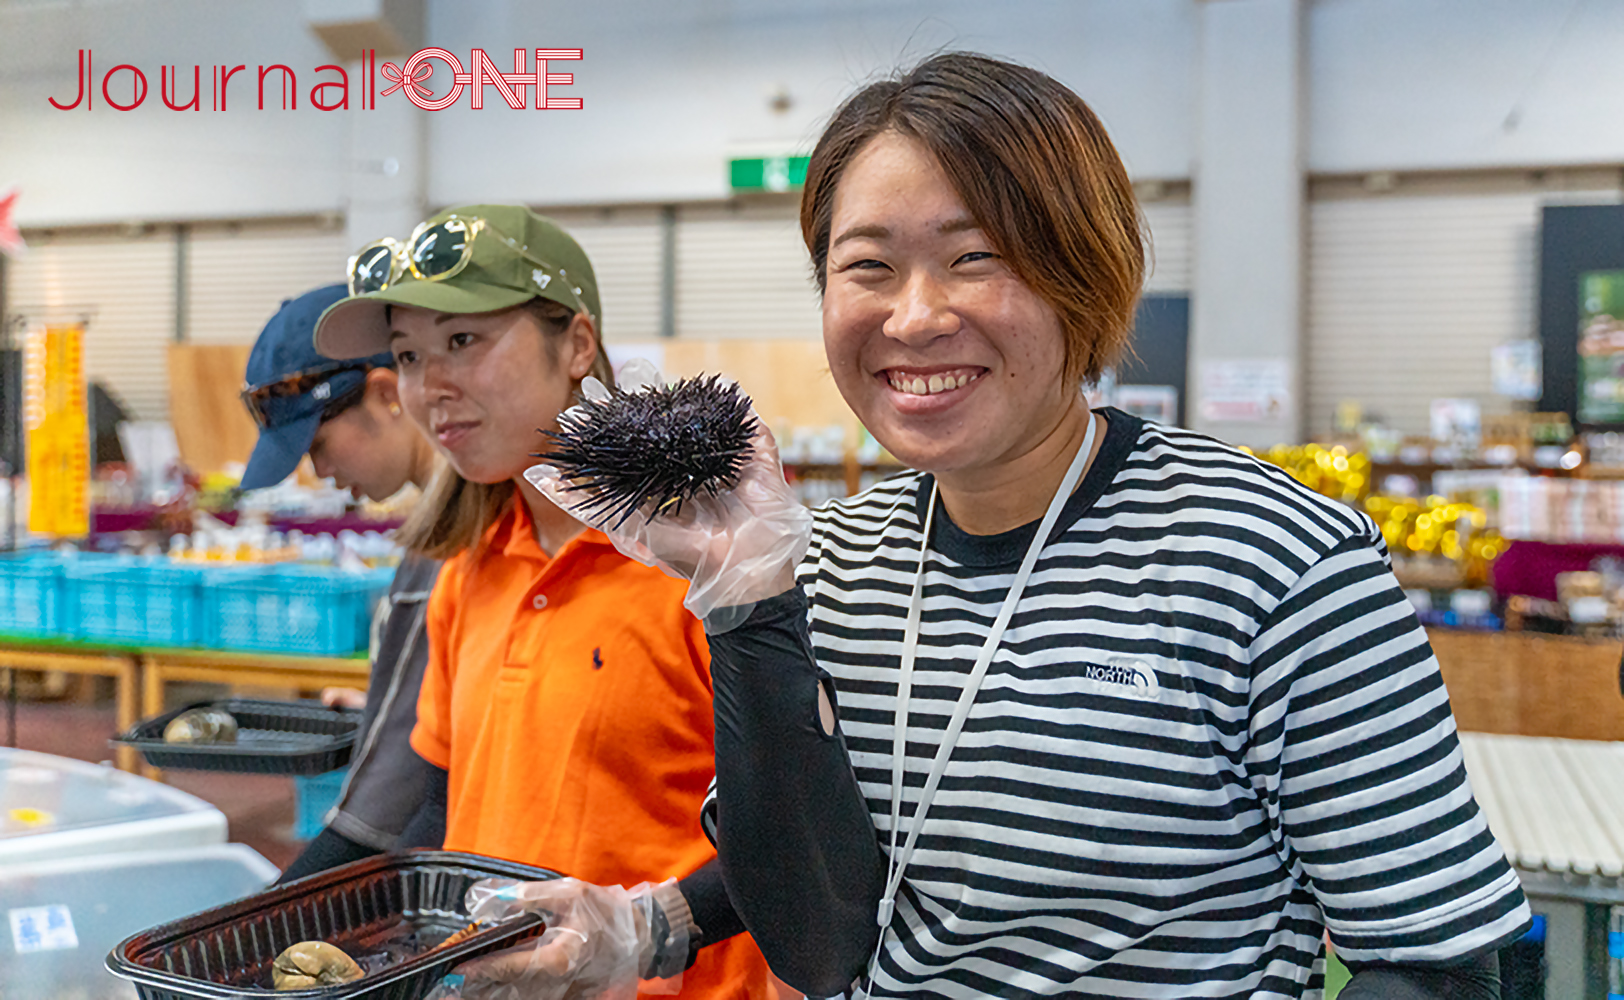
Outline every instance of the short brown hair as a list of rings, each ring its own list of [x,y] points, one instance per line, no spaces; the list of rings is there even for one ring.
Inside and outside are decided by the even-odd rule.
[[[867,86],[839,108],[811,154],[800,212],[801,227],[820,291],[825,289],[835,190],[846,168],[871,139],[889,131],[920,142],[932,153],[970,213],[1013,271],[1056,311],[1066,335],[1066,376],[1093,381],[1126,349],[1146,266],[1142,221],[1127,171],[1099,120],[1083,100],[1056,80],[1036,70],[971,53],[957,52],[936,55],[899,77]]]
[[[446,463],[442,463],[416,507],[399,530],[397,541],[409,551],[442,561],[478,544],[489,526],[501,516],[508,504],[516,500],[514,482],[478,483],[465,479]],[[538,297],[521,306],[534,313],[543,333],[543,348],[553,361],[557,361],[559,340],[575,315],[574,311],[556,302]],[[614,373],[599,333],[597,351],[590,374],[608,386],[614,386]]]

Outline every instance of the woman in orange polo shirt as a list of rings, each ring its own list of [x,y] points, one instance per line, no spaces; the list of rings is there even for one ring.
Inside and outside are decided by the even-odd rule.
[[[683,997],[771,996],[765,962],[728,907],[713,849],[699,826],[700,807],[715,767],[708,649],[701,624],[682,607],[685,584],[622,556],[601,532],[587,528],[542,497],[521,475],[549,445],[539,430],[554,429],[588,373],[609,384],[613,377],[598,335],[600,309],[592,267],[581,247],[552,222],[519,206],[476,205],[452,209],[425,221],[405,246],[388,239],[364,248],[351,263],[352,296],[330,307],[317,326],[317,348],[338,359],[394,351],[405,408],[450,464],[403,531],[408,548],[447,560],[427,609],[431,648],[411,744],[444,778],[447,848],[544,866],[596,885],[659,883],[636,908],[645,940],[642,979],[685,971]]]

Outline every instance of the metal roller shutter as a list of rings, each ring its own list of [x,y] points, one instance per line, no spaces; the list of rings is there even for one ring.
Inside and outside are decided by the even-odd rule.
[[[658,208],[619,208],[608,210],[541,210],[574,235],[592,262],[604,311],[604,334],[608,343],[623,343],[653,340],[660,335],[661,222]]]
[[[1305,360],[1305,430],[1311,436],[1328,433],[1338,401],[1352,400],[1405,433],[1428,433],[1430,401],[1435,398],[1476,398],[1486,413],[1510,411],[1512,402],[1491,392],[1491,348],[1506,341],[1537,336],[1538,225],[1541,206],[1554,201],[1617,201],[1618,190],[1556,193],[1538,190],[1485,191],[1475,182],[1459,193],[1432,188],[1413,194],[1397,191],[1382,195],[1334,190],[1310,200],[1308,228]]]
[[[1191,289],[1193,261],[1192,254],[1192,213],[1190,201],[1169,201],[1143,202],[1142,210],[1151,233],[1150,264],[1145,285],[1145,292],[1162,293],[1188,293]]]
[[[285,230],[257,231],[252,229],[194,232],[187,243],[188,290],[187,340],[197,344],[251,344],[284,300],[324,285],[342,283],[349,252],[343,231],[296,228]]]
[[[48,241],[33,237],[28,252],[7,264],[7,309],[34,322],[86,320],[85,366],[87,377],[108,387],[135,419],[168,420],[167,347],[174,334],[175,244],[171,233],[126,238],[99,236],[58,236]]]
[[[1369,413],[1409,433],[1427,433],[1430,399],[1445,397],[1476,398],[1489,411],[1507,407],[1491,393],[1489,357],[1494,344],[1531,334],[1538,197],[1520,193],[1503,195],[1354,198],[1316,201],[1309,206],[1305,427],[1311,436],[1329,431],[1337,403],[1357,399]]]
[[[800,237],[796,203],[788,200],[781,203],[734,206],[702,206],[682,209],[678,217],[675,308],[677,337],[688,339],[816,339],[821,337],[821,312],[804,245]]]
[[[681,213],[677,238],[677,336],[692,339],[755,338],[818,338],[821,334],[820,308],[798,224],[796,204],[688,208]],[[1145,289],[1152,292],[1189,292],[1191,279],[1191,206],[1187,200],[1147,202],[1142,208],[1152,236],[1153,264]]]

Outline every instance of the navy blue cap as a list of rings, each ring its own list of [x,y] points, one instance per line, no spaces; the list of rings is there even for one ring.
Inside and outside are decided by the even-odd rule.
[[[266,419],[240,484],[245,491],[275,485],[291,474],[309,449],[327,407],[363,382],[367,368],[393,366],[393,356],[387,352],[351,361],[334,360],[316,352],[314,345],[314,330],[318,319],[328,307],[348,296],[347,288],[340,284],[322,287],[285,301],[260,334],[247,361],[245,380],[248,391],[277,383],[296,375],[326,376],[314,379],[306,392],[265,398],[261,404]]]

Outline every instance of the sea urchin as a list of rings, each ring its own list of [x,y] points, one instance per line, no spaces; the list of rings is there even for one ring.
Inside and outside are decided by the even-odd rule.
[[[714,496],[733,488],[750,453],[755,424],[749,398],[732,382],[714,375],[682,380],[668,387],[658,383],[631,391],[614,390],[606,400],[585,403],[585,409],[561,415],[559,432],[543,431],[555,444],[554,450],[535,456],[555,466],[573,491],[589,491],[594,495],[577,509],[602,525],[612,519],[617,528],[631,513],[650,504],[660,513],[678,513],[683,503],[703,494]]]

